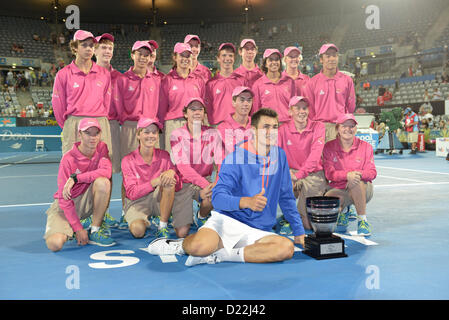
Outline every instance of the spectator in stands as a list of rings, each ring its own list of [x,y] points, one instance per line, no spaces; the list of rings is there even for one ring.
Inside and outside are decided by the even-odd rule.
[[[287,122],[290,118],[288,105],[291,97],[295,96],[296,89],[294,80],[289,76],[282,72],[282,62],[281,64],[282,54],[276,49],[266,49],[263,55],[262,70],[264,75],[257,80],[255,82],[251,88],[254,94],[251,114],[253,114],[262,108],[270,108],[277,112],[279,123]]]
[[[360,76],[361,66],[360,58],[358,56],[357,59],[355,63],[355,72],[354,72],[356,77],[359,77]]]
[[[111,98],[111,78],[109,72],[92,61],[96,40],[92,33],[82,30],[78,30],[74,35],[73,39],[70,43],[70,47],[76,59],[58,72],[54,83],[52,99],[52,104],[56,120],[63,131],[62,152],[64,154],[70,150],[74,143],[78,141],[80,137],[77,133],[76,127],[83,117],[96,118],[100,123],[102,130],[101,140],[105,142],[108,146],[108,152],[112,151],[109,122],[107,116],[109,111]]]
[[[245,78],[241,74],[234,72],[233,65],[235,60],[236,48],[232,43],[224,43],[220,45],[217,56],[217,61],[219,65],[219,69],[213,78],[206,83],[206,96],[205,100],[207,112],[208,121],[210,125],[216,126],[229,118],[231,114],[235,112],[232,101],[232,93],[235,88],[240,86],[244,86],[245,82]]]
[[[414,76],[414,72],[413,67],[411,64],[408,69],[408,75],[409,77],[413,77]]]
[[[371,85],[369,81],[370,80],[366,80],[363,84],[363,89],[366,91],[371,90]]]
[[[405,121],[405,129],[407,133],[407,142],[411,144],[411,154],[416,154],[417,148],[418,135],[419,127],[419,120],[418,115],[414,112],[412,111],[411,107],[407,107],[404,111]]]
[[[429,93],[427,88],[426,88],[423,95],[423,101],[428,102],[426,101],[430,101],[432,97],[431,96]]]
[[[295,197],[299,199],[297,207],[302,219],[303,225],[305,229],[312,229],[307,215],[306,204],[306,197],[321,196],[326,192],[327,184],[322,165],[322,153],[324,145],[325,135],[325,124],[313,121],[308,118],[309,112],[309,105],[307,99],[301,96],[293,96],[289,102],[289,113],[291,116],[291,120],[281,126],[279,130],[279,145],[286,153],[293,185],[293,190]],[[291,230],[286,221],[283,224],[284,233],[281,228],[281,234],[291,235]]]
[[[423,74],[422,68],[421,64],[418,64],[418,67],[417,67],[415,75],[418,76],[422,76]]]
[[[205,105],[203,99],[198,97],[191,97],[184,106],[183,113],[186,120],[185,125],[172,131],[170,139],[173,160],[180,174],[183,185],[182,190],[175,195],[181,199],[182,206],[188,213],[189,218],[193,216],[192,200],[196,200],[200,204],[200,208],[195,220],[198,227],[202,226],[207,220],[212,208],[211,198],[212,196],[212,190],[216,183],[212,181],[211,177],[215,163],[218,167],[221,163],[223,154],[222,143],[218,130],[202,125],[205,114]]]
[[[358,94],[356,94],[356,108],[362,107],[361,106],[364,102],[363,98]]]
[[[336,121],[341,114],[351,113],[355,112],[356,100],[353,79],[349,76],[344,74],[338,70],[338,63],[339,59],[338,52],[338,48],[333,44],[323,44],[319,51],[320,61],[322,64],[322,71],[309,80],[305,88],[305,97],[308,98],[310,111],[309,117],[311,120],[324,122],[326,126],[326,141],[334,140],[337,134],[336,129]]]
[[[251,88],[255,81],[260,78],[264,73],[259,69],[258,65],[254,62],[257,54],[258,53],[258,49],[254,40],[252,39],[243,39],[240,44],[238,52],[242,59],[242,64],[234,71],[241,75],[245,78],[245,86],[249,87]]]
[[[444,83],[449,83],[449,75],[445,73],[443,73],[441,77],[441,82]]]
[[[189,44],[191,48],[192,52],[191,63],[191,71],[193,75],[198,76],[203,79],[205,83],[210,80],[212,76],[210,70],[206,67],[198,62],[198,57],[201,51],[201,42],[199,36],[190,34],[185,37],[184,42],[185,44]]]
[[[323,151],[323,165],[326,178],[331,181],[329,185],[332,189],[327,192],[324,196],[334,196],[340,198],[340,214],[338,218],[337,225],[338,231],[342,232],[345,231],[349,223],[349,211],[344,212],[343,209],[348,207],[349,205],[354,204],[356,209],[358,221],[358,227],[357,231],[358,235],[365,236],[371,235],[371,227],[367,220],[366,213],[366,205],[373,196],[373,190],[372,181],[376,178],[377,174],[376,168],[374,162],[373,149],[370,144],[356,137],[357,127],[357,122],[352,114],[342,114],[337,121],[337,138],[325,144]]]
[[[305,85],[310,78],[306,75],[300,72],[300,63],[302,59],[301,50],[295,46],[291,46],[284,49],[284,61],[287,69],[283,73],[283,75],[286,75],[292,78],[295,82],[296,95],[301,95]]]
[[[183,126],[186,121],[184,117],[183,109],[188,101],[191,97],[199,97],[203,98],[205,95],[205,83],[203,79],[196,76],[191,72],[191,59],[192,51],[189,44],[181,43],[176,43],[174,47],[172,58],[174,63],[172,68],[162,81],[160,92],[160,104],[157,118],[163,123],[165,122],[165,148],[170,154],[171,150],[170,138],[172,131]]]
[[[435,88],[433,93],[432,100],[442,100],[443,98],[443,97],[442,93],[438,87],[436,88]]]

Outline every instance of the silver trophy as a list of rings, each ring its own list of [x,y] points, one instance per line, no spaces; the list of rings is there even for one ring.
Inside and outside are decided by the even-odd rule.
[[[305,238],[305,248],[304,253],[318,260],[332,258],[347,257],[344,248],[344,240],[333,234],[336,227],[339,213],[340,202],[338,197],[327,197],[322,196],[318,197],[308,197],[306,200],[307,213],[315,234],[309,235]]]

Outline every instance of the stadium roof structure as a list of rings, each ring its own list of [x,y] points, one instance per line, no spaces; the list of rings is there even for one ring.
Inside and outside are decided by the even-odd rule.
[[[58,17],[61,19],[67,16],[65,10],[70,4],[79,6],[81,20],[85,22],[118,23],[144,23],[153,19],[153,1],[158,11],[158,25],[166,20],[168,24],[191,23],[233,22],[244,21],[245,6],[249,6],[249,20],[289,18],[307,15],[337,14],[343,11],[359,9],[368,0],[336,0],[332,1],[326,0],[15,0],[11,1],[3,1],[0,10],[0,15],[36,18],[44,17],[53,19],[55,2],[57,6]]]

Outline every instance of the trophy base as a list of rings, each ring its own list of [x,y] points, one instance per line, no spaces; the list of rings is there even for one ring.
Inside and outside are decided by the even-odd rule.
[[[327,237],[318,237],[314,234],[306,236],[305,241],[305,249],[303,253],[315,259],[319,260],[335,258],[347,257],[347,254],[345,254],[344,245],[344,240],[339,237],[334,235],[330,235]]]

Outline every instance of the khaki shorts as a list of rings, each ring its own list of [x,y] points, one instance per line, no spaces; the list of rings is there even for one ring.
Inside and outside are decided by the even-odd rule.
[[[121,159],[138,148],[139,144],[136,136],[137,132],[137,121],[125,121],[121,127],[120,136],[120,149]],[[159,148],[159,141],[157,141],[154,148]],[[160,134],[159,137],[160,139]]]
[[[47,211],[46,210],[47,217],[46,230],[44,235],[44,239],[46,239],[50,236],[54,234],[59,233],[65,234],[68,238],[72,238],[74,234],[73,230],[64,214],[63,210],[59,206],[58,200],[56,198]],[[89,187],[84,193],[73,200],[75,207],[77,213],[80,220],[84,219],[92,215],[93,211],[93,202],[92,183]]]
[[[294,186],[293,190],[295,195],[298,199],[298,210],[302,218],[303,219],[307,218],[307,214],[306,201],[307,197],[323,196],[325,194],[329,187],[323,171],[320,171],[311,173],[303,179],[297,181]]]
[[[62,133],[63,134],[62,145],[62,154],[64,154],[72,149],[74,143],[79,142],[78,131],[78,125],[81,120],[87,117],[69,116],[65,122]],[[111,134],[109,122],[106,117],[91,117],[97,119],[101,127],[101,138],[100,140],[106,143],[108,147],[109,155],[112,162],[113,160]]]
[[[129,225],[133,222],[137,220],[145,220],[148,224],[148,216],[160,216],[160,197],[159,186],[156,190],[136,200],[132,200],[125,198],[124,210],[125,214],[125,218]]]
[[[408,132],[407,135],[407,142],[410,143],[417,143],[418,141],[418,132],[416,131],[412,132]]]
[[[164,134],[165,146],[165,150],[171,154],[171,146],[170,141],[171,133],[175,130],[179,128],[180,128],[186,124],[186,120],[183,118],[179,118],[177,119],[169,120],[165,121],[165,130]]]
[[[111,145],[113,158],[112,159],[112,167],[113,173],[119,173],[121,170],[121,163],[120,142],[120,125],[118,121],[116,120],[109,120],[111,134],[111,138],[112,146]]]
[[[344,208],[350,205],[354,204],[354,203],[349,193],[349,189],[340,189],[334,188],[329,190],[329,193],[331,190],[334,194],[336,193],[339,197],[343,198],[343,204],[339,204],[341,208]],[[366,203],[367,203],[372,199],[373,195],[373,186],[371,182],[365,182],[366,188]]]
[[[325,123],[325,142],[327,142],[335,139],[337,136],[336,124],[334,123]]]
[[[193,222],[193,200],[199,202],[201,188],[199,186],[192,184],[183,182],[183,186],[182,189],[175,193],[175,197],[173,205],[173,224],[175,228],[177,228],[192,224]],[[204,178],[211,182],[211,177],[209,176]]]
[[[218,234],[222,241],[224,248],[229,252],[231,249],[245,247],[254,243],[262,238],[269,236],[276,235],[275,233],[262,230],[251,227],[235,219],[215,211],[211,211],[211,216],[200,229],[205,228],[212,229]]]

